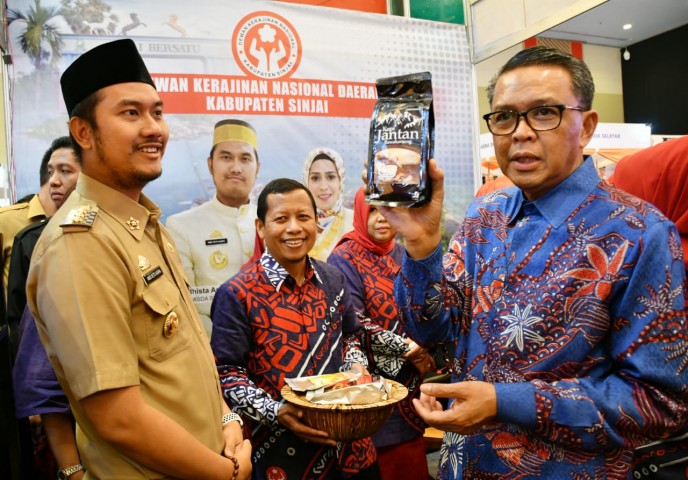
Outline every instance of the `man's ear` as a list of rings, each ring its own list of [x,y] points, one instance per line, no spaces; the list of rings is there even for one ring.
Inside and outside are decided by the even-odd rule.
[[[598,112],[590,110],[592,111],[583,112],[582,127],[580,137],[580,143],[579,145],[581,149],[585,148],[592,138],[595,130],[598,123]]]
[[[69,129],[74,139],[80,146],[82,150],[91,150],[94,145],[94,138],[93,129],[88,121],[80,117],[75,116],[70,118],[69,123]]]
[[[213,173],[213,161],[212,157],[209,156],[207,159],[207,164],[208,170],[212,177]]]
[[[264,233],[264,226],[260,219],[256,217],[255,222],[256,231],[260,239],[264,241],[265,238]]]

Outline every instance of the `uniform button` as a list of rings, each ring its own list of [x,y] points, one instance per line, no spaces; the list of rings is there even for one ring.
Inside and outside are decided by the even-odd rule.
[[[246,232],[246,228],[242,227],[239,229],[241,233],[245,233]]]
[[[249,251],[245,249],[244,251],[244,255],[249,256],[250,251],[249,253]]]

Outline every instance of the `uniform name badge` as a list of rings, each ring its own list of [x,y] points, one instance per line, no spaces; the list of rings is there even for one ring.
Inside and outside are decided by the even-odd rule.
[[[216,245],[225,244],[229,243],[227,238],[218,238],[216,239],[209,239],[205,241],[206,246],[211,246]]]
[[[149,285],[163,275],[163,272],[160,266],[159,266],[148,272],[143,275],[143,279],[146,285]]]

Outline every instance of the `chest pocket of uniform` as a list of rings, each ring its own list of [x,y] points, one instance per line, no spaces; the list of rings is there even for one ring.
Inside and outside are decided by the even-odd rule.
[[[146,328],[149,351],[152,358],[158,361],[163,361],[190,346],[190,320],[185,314],[185,310],[180,308],[180,296],[177,287],[165,278],[160,278],[145,289],[143,293],[143,299],[145,303],[152,311],[146,320]]]

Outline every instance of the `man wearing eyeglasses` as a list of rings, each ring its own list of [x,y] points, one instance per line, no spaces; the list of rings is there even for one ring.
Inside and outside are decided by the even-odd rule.
[[[502,67],[487,89],[492,111],[484,117],[494,137],[496,157],[503,172],[516,185],[476,199],[443,257],[439,241],[443,194],[443,173],[432,160],[429,167],[433,185],[433,201],[418,209],[384,208],[386,219],[403,234],[406,254],[394,291],[411,338],[426,347],[452,339],[457,343],[452,384],[423,384],[421,399],[414,400],[417,411],[430,426],[446,431],[437,478],[448,479],[471,478],[629,479],[634,448],[675,431],[685,422],[688,409],[688,339],[684,301],[685,274],[677,228],[654,207],[600,180],[591,158],[582,154],[597,125],[597,113],[591,110],[595,84],[584,62],[554,49],[537,47],[519,52]],[[447,409],[436,399],[450,399]]]

